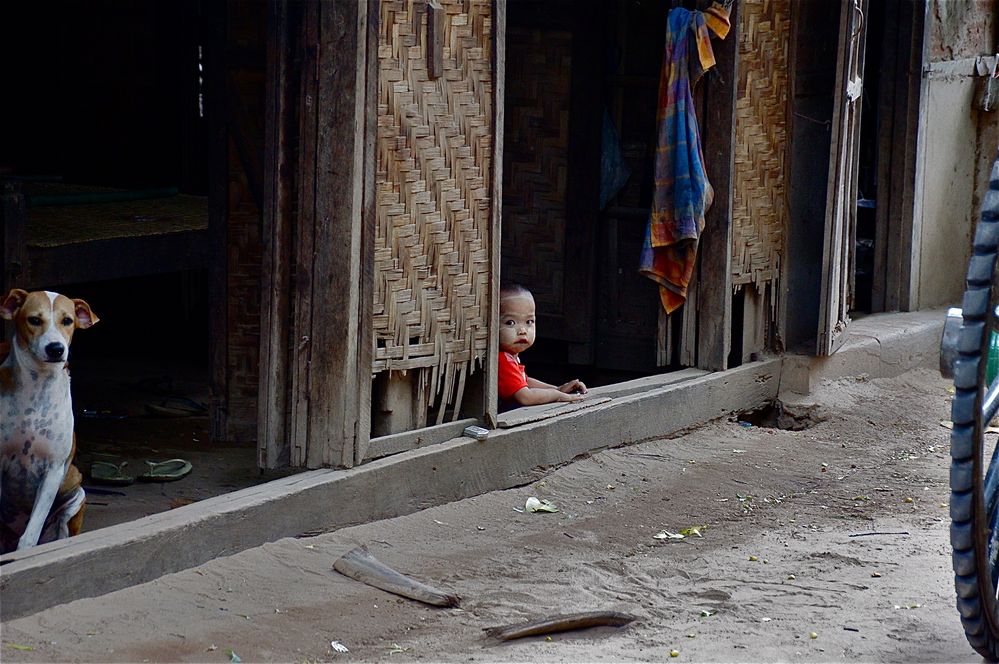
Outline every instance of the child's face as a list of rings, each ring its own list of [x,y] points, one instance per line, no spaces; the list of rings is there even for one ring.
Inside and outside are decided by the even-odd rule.
[[[500,319],[499,342],[501,351],[513,354],[517,354],[529,348],[535,342],[535,303],[532,295],[525,293],[517,293],[501,297],[500,306]]]

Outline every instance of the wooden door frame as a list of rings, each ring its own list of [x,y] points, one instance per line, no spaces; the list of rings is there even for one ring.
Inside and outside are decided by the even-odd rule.
[[[484,401],[481,405],[482,417],[489,428],[497,428],[499,396],[497,383],[498,377],[499,347],[498,343],[500,274],[502,235],[503,151],[505,106],[505,74],[507,9],[505,0],[493,0],[493,88],[494,92],[493,109],[492,208],[491,215],[489,305],[488,321],[489,331],[485,370],[483,376],[485,387],[480,391]]]
[[[847,100],[854,71],[863,81],[867,27],[863,22],[868,0],[841,0],[837,73],[833,94],[833,109],[826,208],[825,240],[820,291],[819,320],[815,354],[820,356],[831,355],[845,342],[847,328],[850,321],[848,313],[853,293],[856,226],[856,211],[860,116],[864,100],[862,90],[854,100]]]
[[[915,190],[917,165],[921,148],[918,141],[923,79],[922,70],[927,4],[924,0],[890,0],[887,4],[885,23],[894,33],[884,45],[882,64],[883,78],[878,102],[881,124],[879,128],[878,189],[875,248],[874,281],[872,292],[872,311],[908,311],[914,308],[915,281],[913,277],[914,266],[918,270],[918,239],[914,231],[916,204]]]
[[[259,459],[262,467],[350,467],[364,459],[370,435],[374,206],[378,0],[335,0],[298,6],[303,11],[300,21],[288,23],[290,0],[273,0],[268,16],[267,112],[263,234],[267,241],[262,279],[261,380],[259,387]],[[293,159],[287,128],[298,127],[297,159]],[[291,93],[293,75],[299,82],[297,93]]]
[[[712,40],[716,64],[705,76],[707,107],[705,115],[703,147],[706,175],[714,190],[714,201],[705,214],[705,225],[698,246],[698,272],[696,302],[697,313],[696,368],[712,371],[727,370],[732,343],[732,214],[734,203],[734,183],[736,126],[736,106],[738,87],[739,47],[738,23],[740,2],[734,2],[730,11],[730,31],[726,38]]]

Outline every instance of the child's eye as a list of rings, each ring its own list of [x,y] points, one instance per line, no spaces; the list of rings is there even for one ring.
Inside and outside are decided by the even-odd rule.
[[[527,322],[528,325],[532,326],[535,324],[535,320],[533,319],[528,319]]]
[[[514,326],[516,323],[514,320],[510,319],[504,321],[504,325],[510,326]]]

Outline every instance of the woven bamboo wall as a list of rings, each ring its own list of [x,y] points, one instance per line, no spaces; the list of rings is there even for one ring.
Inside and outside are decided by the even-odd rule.
[[[571,73],[572,34],[564,31],[510,27],[507,32],[507,43],[503,188],[502,274],[504,279],[527,285],[531,288],[539,311],[563,312],[563,302]]]
[[[732,259],[733,283],[737,289],[751,283],[762,293],[778,286],[788,213],[787,209],[785,169],[785,148],[787,144],[788,78],[791,0],[739,0],[739,77],[736,113],[736,139]],[[770,300],[774,306],[778,298],[774,297]]]
[[[427,77],[426,24],[425,3],[412,0],[383,0],[380,4],[380,32],[378,57],[377,220],[375,245],[374,372],[417,370],[418,392],[425,395],[426,405],[459,405],[466,376],[485,360],[488,336],[490,244],[493,69],[491,0],[440,0],[446,14],[443,42],[444,75],[432,81]],[[443,420],[446,408],[441,407],[437,421]]]

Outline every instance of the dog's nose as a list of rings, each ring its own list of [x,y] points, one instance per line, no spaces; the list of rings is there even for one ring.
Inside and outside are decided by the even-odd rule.
[[[46,345],[45,348],[45,352],[49,360],[58,360],[62,359],[65,349],[65,345],[58,342],[54,342]]]

